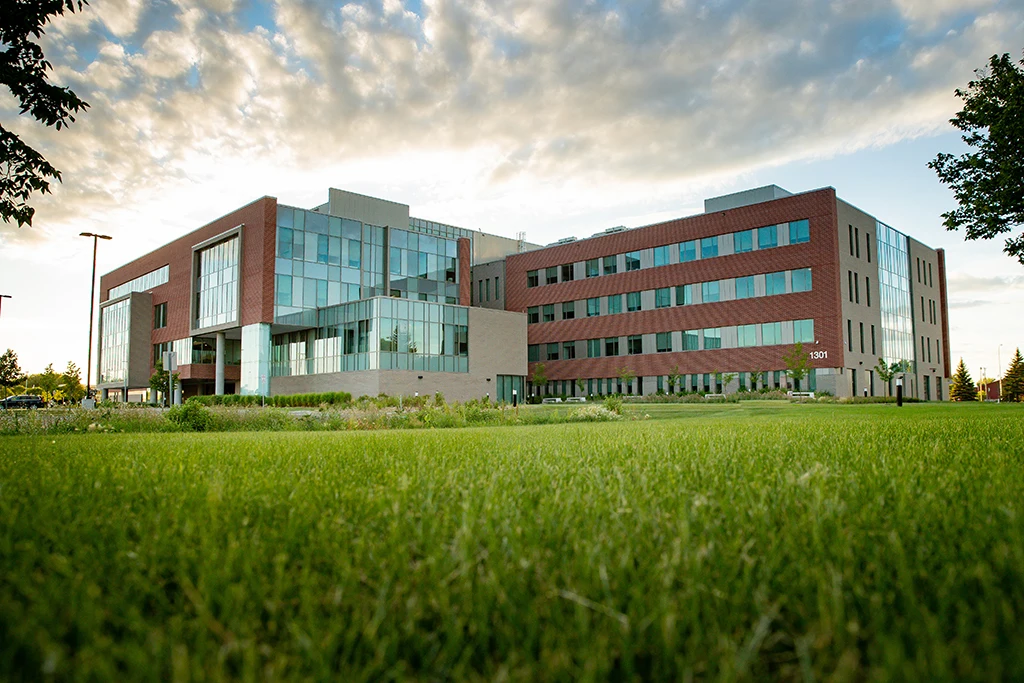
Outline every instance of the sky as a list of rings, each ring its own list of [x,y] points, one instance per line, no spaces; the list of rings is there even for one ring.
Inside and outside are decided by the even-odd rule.
[[[92,106],[70,127],[56,132],[19,113],[13,96],[0,91],[0,121],[40,151],[64,174],[51,195],[33,197],[36,215],[32,228],[0,224],[0,295],[0,349],[13,348],[26,372],[86,363],[92,242],[77,235],[85,230],[114,236],[99,246],[97,272],[102,274],[265,194],[304,208],[325,202],[329,186],[407,203],[415,216],[544,244],[569,235],[583,237],[616,225],[633,227],[702,212],[704,198],[774,183],[794,193],[832,185],[842,198],[930,246],[947,249],[951,357],[964,359],[973,376],[997,374],[1024,340],[1024,267],[1003,253],[1001,240],[971,243],[941,227],[941,214],[955,207],[952,194],[926,165],[939,152],[962,153],[966,148],[948,122],[961,102],[954,95],[992,55],[1024,51],[1024,0],[504,0],[368,0],[346,3],[316,0],[93,0],[81,11],[53,20],[42,41],[54,82],[69,86]]]

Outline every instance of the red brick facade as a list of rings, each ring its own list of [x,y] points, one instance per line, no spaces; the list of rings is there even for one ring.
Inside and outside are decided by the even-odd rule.
[[[471,241],[467,238],[459,238],[457,242],[459,265],[459,304],[463,306],[470,306],[472,302],[472,254]]]
[[[813,318],[818,350],[828,351],[827,359],[811,362],[816,367],[842,367],[843,348],[837,208],[835,191],[829,188],[760,204],[670,221],[648,227],[507,257],[506,310],[525,312],[528,307],[783,270],[812,267],[813,291],[682,307],[675,307],[528,325],[528,343],[534,344]],[[800,244],[529,288],[526,284],[526,272],[617,254],[792,221],[809,218],[810,241]],[[683,374],[784,369],[783,357],[792,346],[775,346],[544,361],[549,380],[614,377],[623,366],[638,376],[668,375],[676,365]]]

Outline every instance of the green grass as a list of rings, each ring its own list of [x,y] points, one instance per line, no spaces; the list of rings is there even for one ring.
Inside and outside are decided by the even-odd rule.
[[[493,680],[653,679],[1022,680],[1024,669],[1024,406],[841,405],[744,404],[635,406],[649,421],[503,428],[335,433],[101,434],[0,438],[0,679],[150,679]]]

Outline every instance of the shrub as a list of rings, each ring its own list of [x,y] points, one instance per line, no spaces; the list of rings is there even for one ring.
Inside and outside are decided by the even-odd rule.
[[[205,431],[211,427],[213,420],[212,412],[196,397],[191,397],[182,405],[172,407],[167,414],[167,419],[185,431]]]
[[[613,395],[606,398],[603,403],[603,408],[616,415],[621,415],[623,404],[621,396]]]

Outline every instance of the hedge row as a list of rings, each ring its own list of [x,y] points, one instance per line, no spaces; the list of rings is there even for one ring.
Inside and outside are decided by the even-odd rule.
[[[232,394],[199,396],[194,398],[200,403],[207,406],[259,406],[264,405],[278,407],[317,407],[322,405],[341,406],[347,406],[352,404],[352,395],[347,392],[324,392],[303,394],[281,395],[266,397],[254,395],[240,395]]]

